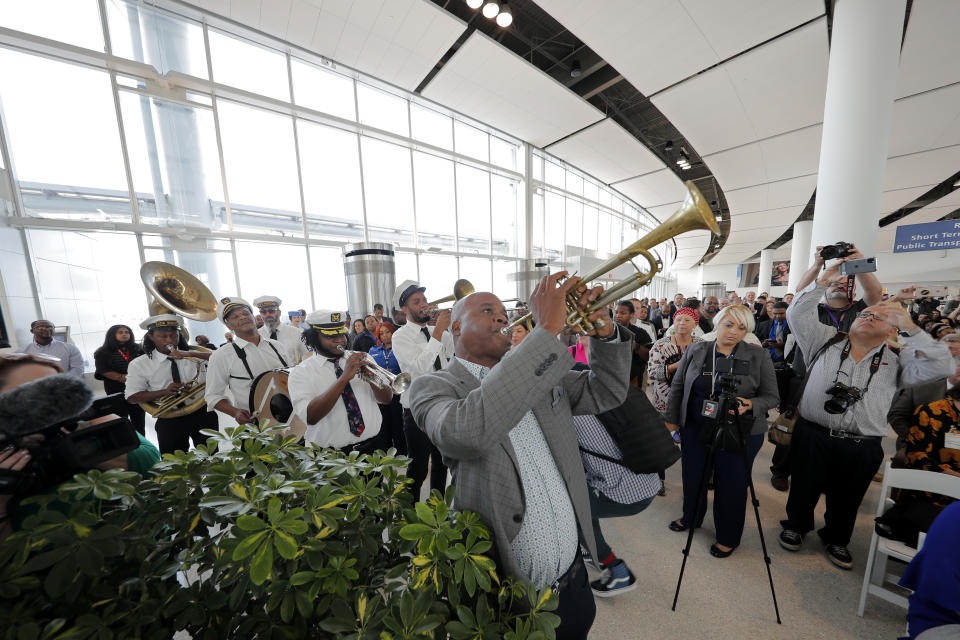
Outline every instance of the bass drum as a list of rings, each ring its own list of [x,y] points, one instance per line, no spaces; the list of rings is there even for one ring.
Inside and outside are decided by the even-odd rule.
[[[275,369],[263,373],[256,377],[251,387],[249,402],[250,413],[259,421],[265,420],[268,426],[287,425],[285,435],[294,435],[299,439],[303,438],[307,426],[305,422],[293,414],[293,407],[288,388],[289,369]]]

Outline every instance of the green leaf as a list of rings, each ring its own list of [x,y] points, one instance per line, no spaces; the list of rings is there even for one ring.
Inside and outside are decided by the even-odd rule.
[[[293,616],[295,603],[293,592],[288,591],[284,597],[280,608],[281,618],[285,623],[289,623]]]
[[[311,571],[302,571],[293,574],[290,578],[290,584],[294,586],[300,586],[313,581],[315,577],[315,573]]]
[[[292,537],[280,531],[276,531],[273,536],[274,540],[274,544],[279,554],[286,559],[292,559],[297,555],[298,547],[296,540]]]
[[[432,533],[433,529],[427,525],[414,523],[416,524],[409,524],[402,527],[399,533],[402,538],[408,540],[417,540],[426,536]]]
[[[278,524],[278,528],[290,534],[299,535],[305,533],[308,529],[308,523],[298,517],[295,519],[287,519]]]
[[[277,523],[281,518],[281,512],[282,504],[280,499],[274,497],[269,500],[268,505],[268,518],[271,523]]]
[[[258,531],[268,527],[267,523],[255,516],[247,515],[237,517],[236,524],[240,529],[247,531]]]
[[[232,556],[233,561],[241,561],[255,552],[264,538],[268,535],[269,531],[262,531],[249,536],[242,540],[234,550]]]
[[[438,523],[435,515],[428,505],[422,502],[417,502],[414,506],[417,515],[421,521],[427,524],[434,525]]]
[[[251,581],[258,586],[264,583],[271,573],[273,564],[273,545],[268,543],[262,545],[254,556],[251,563],[250,572]]]

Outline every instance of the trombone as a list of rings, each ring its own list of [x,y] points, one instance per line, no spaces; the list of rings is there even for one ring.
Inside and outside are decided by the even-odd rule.
[[[624,249],[589,273],[579,278],[580,284],[567,294],[566,303],[568,314],[565,324],[570,328],[589,335],[594,335],[599,326],[592,324],[588,317],[625,294],[645,285],[662,269],[662,263],[649,251],[655,246],[685,232],[700,229],[708,230],[719,236],[720,230],[712,211],[699,190],[692,181],[686,181],[687,195],[680,208],[665,221],[649,233]],[[606,290],[585,309],[580,309],[580,298],[588,291],[587,284],[626,262],[632,262],[636,256],[642,257],[649,263],[649,271],[644,273],[639,270],[630,277],[616,283]],[[533,314],[527,314],[500,330],[505,334],[519,324],[527,324]]]

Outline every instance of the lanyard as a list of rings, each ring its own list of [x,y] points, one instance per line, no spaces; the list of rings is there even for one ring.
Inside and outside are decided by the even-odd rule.
[[[870,372],[867,383],[862,391],[862,395],[866,393],[874,376],[878,370],[887,344],[885,342],[873,357],[870,364]],[[839,366],[835,377],[834,384],[838,381],[840,372],[845,361],[849,355],[851,350],[851,343],[848,338],[841,354]],[[852,383],[852,371],[849,379]]]
[[[122,349],[118,349],[118,351],[121,356],[125,361],[125,362],[129,362],[131,358],[131,354],[128,352]]]
[[[843,310],[840,314],[839,318],[835,315],[829,306],[823,303],[822,307],[828,314],[832,320],[834,324],[838,330],[842,330],[842,323],[846,313],[850,308],[849,306]]]

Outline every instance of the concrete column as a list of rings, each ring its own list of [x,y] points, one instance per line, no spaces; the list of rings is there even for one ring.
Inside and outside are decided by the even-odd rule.
[[[790,267],[790,274],[788,292],[796,293],[796,287],[797,283],[810,266],[810,262],[812,254],[811,237],[814,221],[799,221],[794,224],[791,248]]]
[[[770,249],[763,249],[760,254],[759,271],[759,276],[757,290],[757,295],[765,291],[769,293],[771,288],[772,268],[773,256],[774,250]]]
[[[881,199],[898,68],[906,0],[837,0],[834,11],[815,213],[810,246],[825,245],[842,240],[854,242],[867,257],[873,255],[876,248]]]

